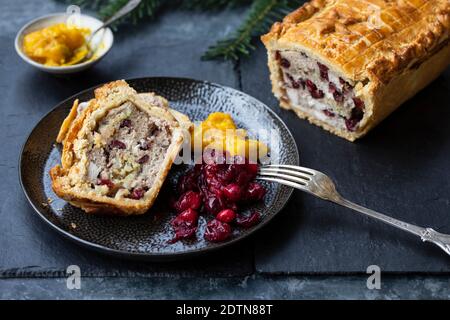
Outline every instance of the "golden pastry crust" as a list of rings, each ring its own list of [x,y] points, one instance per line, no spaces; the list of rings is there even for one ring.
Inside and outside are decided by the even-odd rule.
[[[450,62],[450,46],[449,42],[450,24],[450,0],[314,0],[307,3],[284,18],[283,22],[275,23],[270,32],[261,38],[269,52],[269,66],[274,94],[279,98],[283,107],[291,109],[290,103],[282,100],[285,96],[280,84],[281,80],[279,67],[275,60],[273,53],[277,50],[298,50],[326,65],[338,75],[350,80],[355,86],[355,93],[365,102],[366,112],[358,130],[354,132],[347,132],[334,128],[302,110],[294,110],[303,118],[308,118],[314,123],[322,126],[336,134],[352,141],[362,136],[405,101],[415,94],[438,76]]]
[[[141,96],[124,81],[121,80],[109,83],[95,90],[95,98],[89,101],[87,107],[77,114],[78,101],[74,102],[71,112],[64,122],[58,135],[58,140],[63,142],[63,148],[60,165],[53,167],[50,171],[53,189],[58,196],[68,201],[73,205],[81,208],[88,213],[102,213],[128,215],[145,213],[153,204],[172,164],[192,126],[192,124],[186,116],[174,111],[176,116],[172,115],[171,111],[166,103],[164,108],[150,104],[146,96]],[[142,111],[146,112],[153,117],[162,119],[168,123],[172,134],[172,138],[165,155],[163,162],[152,186],[145,193],[142,199],[137,200],[118,195],[111,197],[99,193],[97,189],[90,188],[84,178],[86,174],[87,163],[86,154],[89,146],[83,140],[87,133],[94,129],[99,121],[106,115],[108,111],[120,106],[126,102],[131,102]]]

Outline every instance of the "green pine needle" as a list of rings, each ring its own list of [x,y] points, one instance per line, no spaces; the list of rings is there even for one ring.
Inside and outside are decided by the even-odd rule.
[[[231,37],[218,41],[215,45],[208,48],[202,59],[208,60],[221,58],[227,60],[236,60],[241,56],[248,56],[254,48],[251,42],[254,37],[262,34],[267,31],[270,26],[274,21],[279,20],[297,5],[298,5],[298,1],[281,0],[255,0],[251,7],[248,15],[244,22]]]

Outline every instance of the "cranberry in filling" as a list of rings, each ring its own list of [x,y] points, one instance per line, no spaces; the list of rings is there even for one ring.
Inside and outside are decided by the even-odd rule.
[[[290,63],[289,60],[285,59],[286,58],[281,58],[280,63],[280,64],[283,68],[287,68],[286,69],[290,67]]]
[[[311,80],[307,79],[306,82],[306,86],[309,92],[313,98],[318,99],[325,97],[323,91],[320,90],[319,91],[317,87]]]
[[[320,73],[320,77],[324,80],[328,81],[329,80],[328,77],[328,67],[318,62],[317,63],[317,64],[319,68]]]
[[[287,74],[287,76],[289,79],[293,88],[297,89],[300,88],[300,83],[296,81],[295,80],[290,74]]]
[[[131,128],[132,124],[131,120],[127,119],[125,119],[121,122],[120,127],[121,128],[125,128],[123,127]]]
[[[99,185],[105,185],[110,189],[114,188],[115,184],[109,179],[104,179],[100,178],[97,183]]]
[[[149,155],[145,155],[143,156],[139,159],[136,161],[140,164],[143,164],[147,162],[149,159]]]
[[[145,194],[145,190],[142,188],[134,188],[130,195],[129,194],[129,198],[136,200],[137,200],[141,199],[144,195]]]
[[[333,111],[328,110],[324,109],[326,110],[323,110],[323,113],[329,117],[335,117],[335,113],[331,112]]]
[[[356,107],[354,107],[351,112],[351,116],[349,119],[345,119],[345,123],[348,130],[354,132],[357,125],[361,120],[362,119],[364,114],[362,110],[360,108]]]
[[[359,98],[355,97],[353,97],[353,100],[355,107],[361,110],[363,110],[365,106],[363,101]]]
[[[118,140],[113,140],[109,143],[109,147],[112,149],[113,148],[122,149],[126,149],[126,147],[125,143],[122,142]]]
[[[344,97],[342,93],[338,90],[334,84],[330,82],[329,85],[329,90],[332,94],[335,101],[341,103],[344,101]]]

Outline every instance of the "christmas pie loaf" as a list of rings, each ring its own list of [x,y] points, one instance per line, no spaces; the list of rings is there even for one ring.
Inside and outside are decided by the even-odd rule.
[[[268,51],[268,62],[270,70],[273,91],[283,108],[292,109],[299,116],[339,136],[352,141],[363,136],[405,101],[411,97],[437,77],[450,63],[450,0],[313,0],[286,16],[282,22],[275,23],[268,34],[261,37]]]
[[[56,141],[63,144],[61,164],[54,167],[50,171],[53,189],[58,196],[89,213],[101,212],[128,215],[145,213],[153,204],[171,166],[192,126],[187,116],[170,109],[166,100],[152,93],[137,94],[125,81],[119,80],[105,85],[95,90],[95,99],[82,103],[75,102],[70,113],[63,123]]]

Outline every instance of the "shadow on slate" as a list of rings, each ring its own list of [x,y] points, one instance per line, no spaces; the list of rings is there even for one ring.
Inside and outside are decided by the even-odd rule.
[[[339,191],[350,200],[400,219],[450,234],[450,127],[447,122],[450,117],[450,69],[385,120],[364,138],[354,144],[338,138],[303,120],[298,119],[293,112],[279,109],[277,101],[272,95],[264,47],[260,44],[251,59],[244,59],[241,64],[242,83],[243,91],[261,100],[278,113],[292,131],[299,148],[301,165],[317,169],[329,174],[336,182]],[[450,258],[438,248],[404,232],[362,216],[352,211],[315,198],[297,191],[286,209],[279,216],[256,240],[256,270],[265,273],[352,273],[365,272],[369,265],[376,264],[385,272],[450,272]]]
[[[108,56],[92,69],[76,76],[61,78],[42,73],[23,63],[16,54],[12,45],[1,46],[0,50],[2,75],[0,79],[0,86],[3,90],[2,116],[0,120],[0,133],[2,148],[0,159],[3,180],[0,186],[1,215],[0,234],[0,277],[49,275],[62,276],[68,265],[78,264],[85,276],[142,275],[164,275],[201,276],[205,275],[236,276],[247,275],[253,271],[253,251],[251,242],[246,242],[215,254],[189,261],[157,264],[113,259],[80,247],[62,238],[43,223],[29,205],[19,186],[17,165],[21,147],[30,131],[40,118],[62,100],[91,86],[116,79],[146,76],[176,76],[210,80],[236,88],[239,82],[230,62],[202,62],[199,58],[208,44],[204,39],[212,43],[223,36],[224,21],[230,24],[225,27],[232,29],[239,23],[239,14],[229,12],[212,15],[188,12],[172,12],[152,23],[144,23],[116,34],[114,46]],[[46,5],[32,10],[23,10],[21,18],[23,22],[55,10]],[[11,44],[20,25],[12,23],[0,32],[2,43]],[[6,6],[5,10],[13,10],[12,6]],[[66,7],[62,4],[59,11]]]

